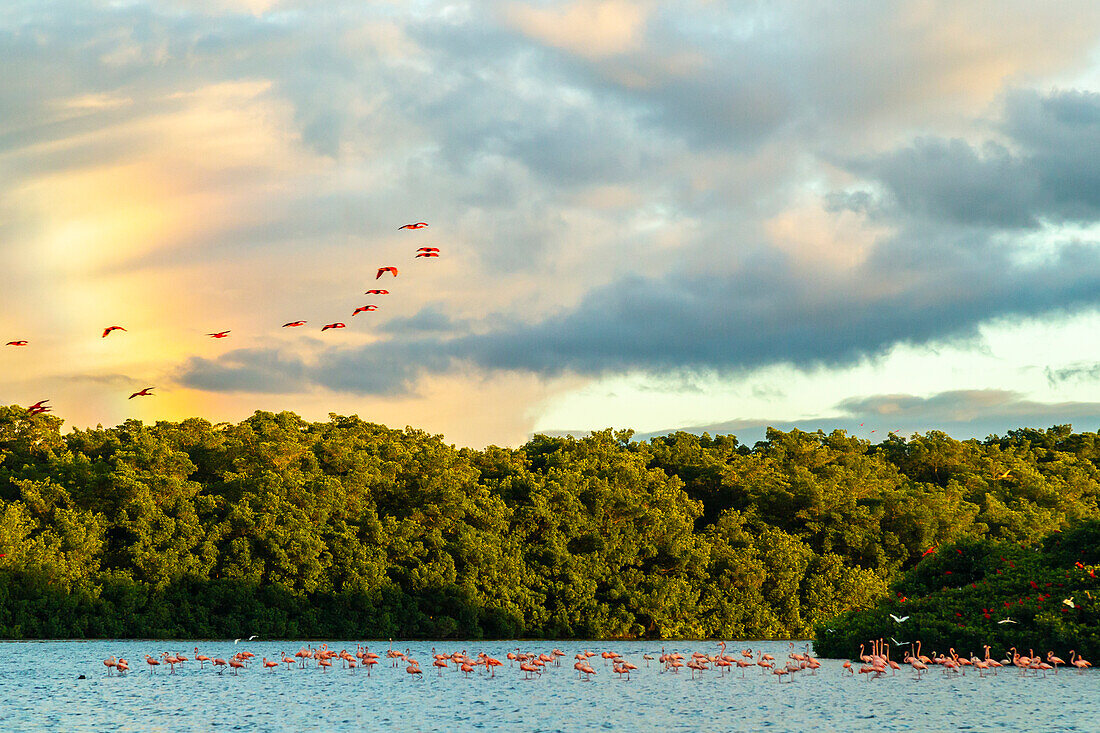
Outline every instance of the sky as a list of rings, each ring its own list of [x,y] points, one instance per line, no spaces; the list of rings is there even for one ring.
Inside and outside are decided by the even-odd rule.
[[[642,437],[677,429],[735,434],[750,446],[769,427],[849,431],[867,439],[941,429],[960,439],[1070,422],[1078,431],[1100,428],[1100,4],[1087,0],[1045,4],[1012,0],[817,3],[617,0],[319,3],[296,0],[13,1],[0,6],[0,341],[29,341],[0,348],[0,404],[49,403],[71,428],[201,416],[214,422],[242,420],[257,410],[292,410],[311,420],[351,414],[396,428],[414,425],[461,446],[519,445],[532,434],[630,428]],[[424,246],[440,248],[440,258],[415,258]],[[396,266],[400,275],[374,279],[381,266]],[[149,385],[155,396],[127,399]]]

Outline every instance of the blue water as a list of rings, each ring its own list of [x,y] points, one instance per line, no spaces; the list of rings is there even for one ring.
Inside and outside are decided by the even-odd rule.
[[[1022,678],[1015,669],[981,679],[976,672],[949,678],[934,670],[918,683],[909,670],[878,680],[844,675],[837,660],[825,660],[816,676],[804,671],[785,684],[754,669],[721,677],[713,671],[694,681],[686,669],[677,674],[662,672],[656,662],[646,669],[643,652],[659,653],[662,643],[616,642],[394,642],[395,649],[410,648],[425,671],[422,680],[409,677],[404,668],[387,666],[385,643],[369,645],[383,657],[368,679],[364,670],[341,669],[339,659],[327,674],[317,668],[263,671],[259,659],[297,651],[302,643],[257,641],[250,643],[176,641],[0,642],[0,720],[5,731],[192,731],[375,730],[459,732],[472,729],[526,731],[656,730],[667,731],[729,730],[916,731],[1100,730],[1100,673],[1095,671]],[[186,662],[171,676],[165,665],[150,675],[143,657],[178,651],[193,659],[196,644],[204,655],[226,657],[245,649],[257,654],[253,665],[236,676]],[[439,678],[431,667],[433,645],[440,653],[484,651],[504,662],[495,679],[474,673],[468,680],[452,669]],[[598,673],[592,681],[580,680],[572,667],[575,652],[615,650],[640,667],[629,682],[619,680],[598,656],[589,660]],[[549,652],[555,645],[569,654],[539,679],[525,682],[504,656],[518,646],[525,651]],[[736,653],[744,647],[760,648],[783,660],[789,648],[784,642],[733,642],[726,651]],[[133,671],[125,677],[107,677],[102,660],[112,655],[128,658]],[[715,653],[717,645],[703,642],[664,642],[668,651]],[[329,643],[330,649],[356,651],[356,642]]]

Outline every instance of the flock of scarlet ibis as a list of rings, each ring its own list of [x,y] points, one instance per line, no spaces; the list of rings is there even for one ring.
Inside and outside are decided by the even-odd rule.
[[[52,408],[48,405],[49,399],[44,399],[27,408],[28,415],[35,415],[50,412]],[[416,250],[415,258],[439,258],[440,248],[424,246]],[[387,274],[395,278],[400,274],[396,266],[384,266],[377,269],[376,280]],[[352,318],[360,313],[377,311],[379,306],[372,304],[356,307],[352,314]],[[101,337],[106,338],[115,331],[127,332],[127,329],[119,325],[111,325],[103,329]],[[151,386],[132,393],[128,398],[154,396],[152,390],[156,388]],[[427,222],[417,222],[400,226],[398,230],[416,230],[428,227]],[[215,339],[228,338],[232,331],[228,329],[204,334]],[[322,332],[332,329],[342,329],[348,326],[342,322],[332,322],[321,327]],[[5,346],[16,347],[27,347],[30,342],[25,339],[7,341]],[[376,288],[364,291],[368,295],[389,295],[389,290]],[[306,325],[307,321],[297,320],[283,324],[282,328],[292,328]]]

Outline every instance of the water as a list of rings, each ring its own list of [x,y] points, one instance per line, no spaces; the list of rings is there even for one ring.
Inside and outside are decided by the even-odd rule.
[[[383,728],[399,731],[521,730],[526,731],[656,730],[667,731],[729,730],[966,730],[1100,730],[1100,672],[1021,678],[1015,669],[981,679],[976,672],[946,678],[935,668],[918,683],[908,669],[896,677],[873,680],[845,675],[837,660],[824,660],[816,677],[804,670],[788,684],[754,669],[721,677],[712,671],[693,681],[686,668],[678,674],[662,673],[655,662],[647,670],[641,654],[659,651],[663,643],[627,642],[394,642],[395,649],[411,648],[425,672],[420,681],[388,665],[385,642],[369,645],[383,657],[369,679],[363,670],[342,670],[338,658],[327,674],[317,668],[263,671],[259,660],[297,651],[301,643],[256,641],[251,643],[176,641],[0,642],[0,718],[6,731],[63,730],[72,732],[124,730],[169,731],[282,731],[290,729],[346,731]],[[150,675],[143,657],[173,650],[193,658],[196,644],[205,656],[226,658],[244,648],[256,654],[253,665],[236,676],[186,662],[172,676],[165,665]],[[505,662],[493,680],[475,673],[468,680],[452,668],[441,679],[431,667],[431,647],[442,653],[483,651]],[[581,681],[572,667],[575,652],[615,650],[640,667],[629,682],[619,680],[597,655],[589,661],[598,673],[592,681]],[[549,651],[555,645],[568,653],[561,665],[531,682],[504,658],[508,650]],[[734,654],[747,645],[784,659],[789,647],[783,642],[734,642],[727,649]],[[112,655],[126,657],[133,671],[126,677],[107,677],[102,660]],[[714,653],[716,644],[704,642],[664,642],[668,651]],[[356,642],[335,642],[328,647],[355,652]]]

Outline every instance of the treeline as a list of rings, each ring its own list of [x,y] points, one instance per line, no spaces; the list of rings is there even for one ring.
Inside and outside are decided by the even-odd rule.
[[[1048,650],[1069,660],[1069,649],[1093,660],[1100,652],[1100,521],[1088,521],[1064,532],[1056,530],[1035,547],[991,539],[965,540],[939,548],[895,581],[890,592],[872,609],[848,612],[818,626],[814,649],[823,656],[855,658],[871,639],[885,638],[898,649],[894,657],[900,662],[905,651],[917,652],[913,642],[921,640],[924,654],[945,653],[953,647],[960,656],[985,656],[983,646],[989,644],[995,657],[1010,656],[1009,649],[1015,646],[1024,657],[1036,651],[1045,662]]]
[[[1067,425],[961,442],[937,432],[874,444],[842,433],[769,432],[766,440],[750,448],[731,436],[672,435],[637,443],[630,432],[601,431],[582,439],[537,436],[519,448],[457,449],[420,430],[397,431],[342,415],[312,424],[291,413],[257,413],[239,424],[213,424],[200,419],[60,433],[60,419],[0,408],[0,637],[233,637],[252,632],[268,637],[805,637],[817,624],[850,609],[871,608],[931,545],[986,538],[1030,546],[1054,530],[1100,516],[1100,444],[1096,433],[1073,434]]]

